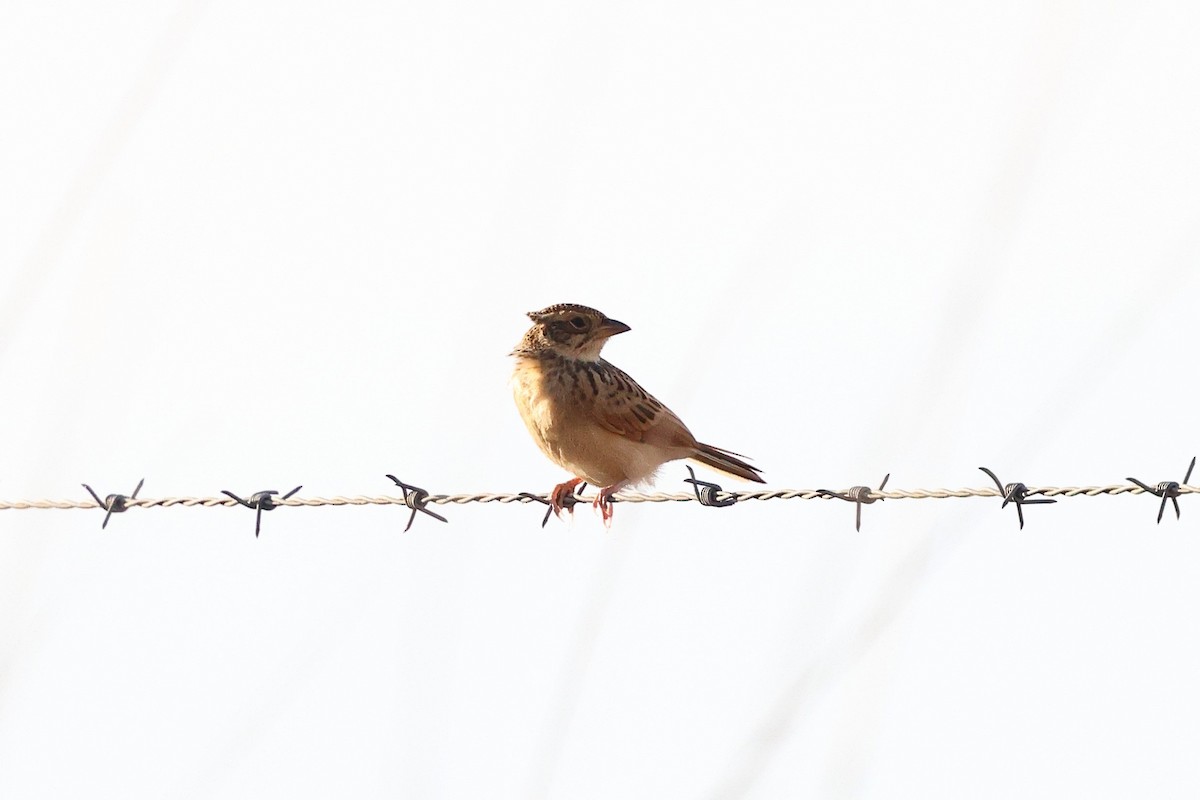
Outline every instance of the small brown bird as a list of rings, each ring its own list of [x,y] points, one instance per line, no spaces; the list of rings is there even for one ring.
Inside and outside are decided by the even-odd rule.
[[[698,442],[681,420],[623,371],[599,357],[607,338],[630,330],[629,326],[586,306],[563,303],[527,314],[534,322],[511,355],[517,359],[511,382],[517,407],[536,444],[554,462],[575,476],[554,488],[550,499],[556,515],[563,509],[565,499],[584,481],[600,489],[592,505],[599,507],[606,525],[612,517],[612,495],[623,487],[652,479],[660,465],[676,459],[691,459],[712,468],[750,481],[763,482],[758,469],[741,460],[738,454]]]

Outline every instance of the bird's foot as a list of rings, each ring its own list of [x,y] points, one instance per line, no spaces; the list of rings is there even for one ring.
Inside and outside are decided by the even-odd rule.
[[[560,512],[565,509],[569,513],[573,513],[573,509],[574,503],[567,505],[567,498],[572,497],[576,488],[584,482],[582,478],[576,477],[555,486],[550,495],[550,505],[556,517],[561,518]]]
[[[603,522],[606,528],[610,528],[613,514],[613,495],[620,489],[624,487],[625,482],[623,481],[616,484],[599,490],[593,502],[593,507],[599,509],[602,517]]]

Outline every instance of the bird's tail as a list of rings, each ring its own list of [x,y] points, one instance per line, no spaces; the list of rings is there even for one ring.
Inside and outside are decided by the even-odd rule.
[[[760,470],[742,460],[743,457],[738,454],[709,445],[697,442],[695,453],[691,456],[693,460],[719,471],[742,479],[759,483],[765,482],[760,475]]]

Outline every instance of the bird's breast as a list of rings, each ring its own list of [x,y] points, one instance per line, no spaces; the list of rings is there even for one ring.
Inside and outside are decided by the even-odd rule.
[[[518,359],[511,382],[515,402],[534,441],[550,459],[573,474],[599,486],[613,485],[621,481],[637,482],[650,477],[662,462],[679,455],[669,455],[657,447],[618,435],[599,424],[591,412],[591,394],[581,388],[577,375],[559,365],[531,359]]]
[[[544,441],[555,426],[555,411],[552,393],[548,391],[546,371],[541,363],[527,359],[518,359],[511,380],[511,386],[518,409],[530,432],[544,449]]]

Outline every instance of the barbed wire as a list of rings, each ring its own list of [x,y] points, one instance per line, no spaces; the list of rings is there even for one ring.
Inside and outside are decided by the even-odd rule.
[[[1160,523],[1169,500],[1180,517],[1178,497],[1200,492],[1200,486],[1186,485],[1196,463],[1194,457],[1182,482],[1164,481],[1151,486],[1131,476],[1130,483],[1101,486],[1027,486],[1022,483],[1003,484],[990,469],[980,467],[994,482],[996,488],[929,489],[885,490],[889,474],[877,489],[858,485],[841,492],[819,489],[798,489],[731,491],[711,482],[697,479],[689,466],[691,492],[617,493],[611,500],[616,503],[663,503],[694,502],[713,507],[724,507],[747,501],[841,499],[856,504],[856,530],[861,528],[862,506],[884,500],[915,500],[965,498],[1003,498],[1002,507],[1015,504],[1021,528],[1025,525],[1022,505],[1056,503],[1058,498],[1151,494],[1161,498],[1158,519]],[[296,497],[302,486],[281,495],[276,489],[257,492],[245,499],[225,489],[224,496],[186,496],[155,498],[138,498],[144,478],[130,495],[110,494],[103,499],[87,484],[82,484],[92,499],[0,501],[0,510],[73,510],[100,509],[106,512],[102,527],[106,527],[112,514],[124,512],[131,508],[206,508],[244,506],[256,511],[256,537],[260,530],[262,512],[281,507],[365,506],[404,506],[412,510],[406,530],[410,528],[418,511],[446,523],[446,518],[428,509],[429,505],[540,503],[547,506],[543,527],[555,509],[551,495],[527,492],[436,494],[403,482],[391,474],[387,476],[404,494],[319,497]],[[575,505],[591,501],[589,497],[573,494],[561,499],[559,508],[571,511]]]
[[[476,503],[521,504],[549,501],[549,494],[519,493],[487,493],[429,494],[425,502],[435,505],[459,505]],[[328,497],[295,497],[275,500],[276,506],[303,507],[408,505],[403,497],[387,495],[338,496]],[[872,490],[874,499],[940,499],[1003,496],[996,488],[978,488],[948,489],[942,488],[880,491]],[[736,502],[778,500],[829,500],[834,496],[822,494],[822,490],[790,489],[786,490],[742,491],[721,490],[715,494],[718,499],[731,499]],[[173,497],[128,499],[126,508],[217,507],[235,507],[239,502],[227,497],[180,496]],[[1133,485],[1111,485],[1107,486],[1048,487],[1029,487],[1029,494],[1051,497],[1065,497],[1134,494],[1148,493],[1146,489]],[[105,508],[104,504],[89,500],[37,500],[0,501],[0,510],[75,510]],[[694,494],[656,492],[652,493],[619,493],[613,497],[613,503],[649,503],[698,502]],[[1200,486],[1180,485],[1180,494],[1200,493]]]

